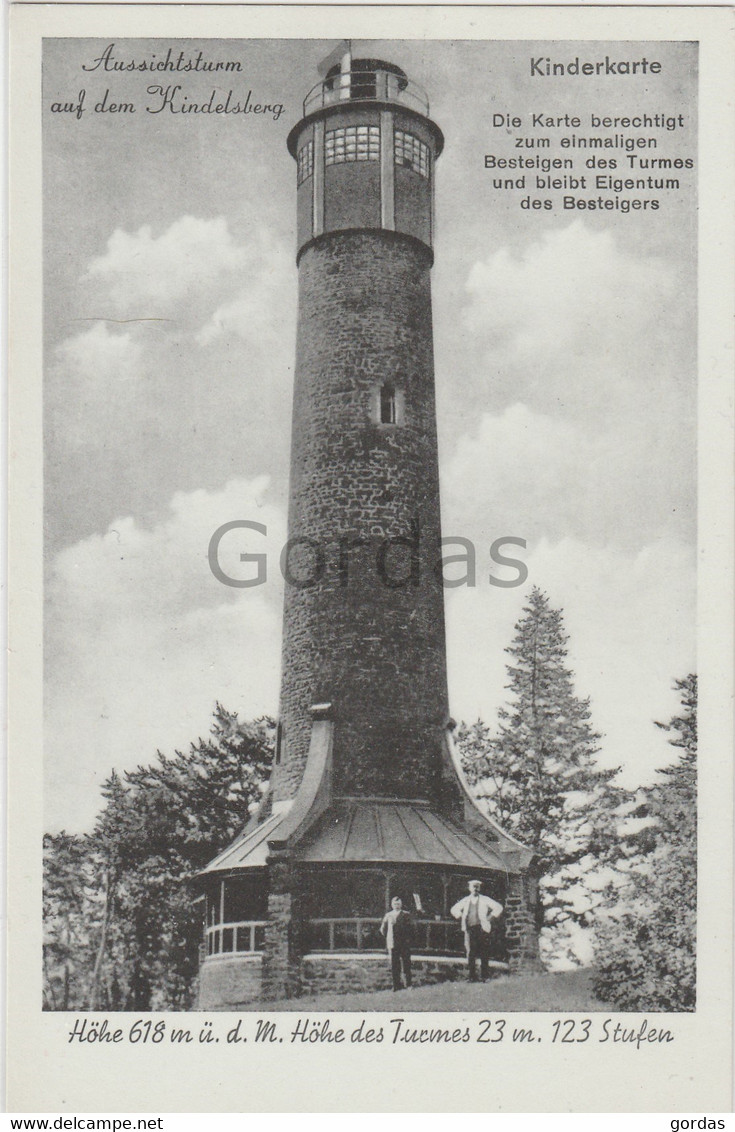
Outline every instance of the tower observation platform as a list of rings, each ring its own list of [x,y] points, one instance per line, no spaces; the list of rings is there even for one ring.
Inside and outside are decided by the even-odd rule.
[[[417,981],[445,978],[463,965],[464,937],[448,911],[475,877],[505,909],[491,959],[497,969],[514,971],[538,963],[531,852],[483,814],[467,789],[454,748],[447,690],[430,272],[433,263],[435,167],[445,142],[422,90],[395,64],[345,55],[308,94],[286,144],[296,163],[299,304],[291,447],[288,571],[284,605],[281,691],[274,767],[263,803],[235,841],[200,874],[207,907],[199,1006],[232,1008],[258,998],[281,999],[326,989],[367,989],[390,984],[379,925],[395,894],[414,915]]]

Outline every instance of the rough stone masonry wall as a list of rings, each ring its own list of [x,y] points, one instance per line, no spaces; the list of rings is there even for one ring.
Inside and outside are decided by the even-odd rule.
[[[264,999],[277,999],[294,997],[300,993],[300,899],[299,888],[288,862],[275,862],[269,866],[268,922],[265,933],[265,949],[263,957],[263,972],[262,991]]]
[[[442,730],[447,714],[443,594],[436,568],[441,550],[430,287],[430,253],[418,242],[383,231],[332,234],[305,249],[300,265],[299,325],[293,423],[289,536],[313,540],[319,550],[302,545],[289,558],[294,578],[314,585],[286,585],[280,717],[283,729],[282,760],[274,775],[274,801],[293,796],[300,782],[308,749],[311,703],[327,700],[334,704],[336,793],[433,798],[438,785]],[[378,391],[385,381],[394,384],[402,403],[403,423],[382,426],[376,418]],[[379,572],[379,555],[391,538],[407,539],[412,546],[392,545]],[[417,546],[418,586],[410,579],[411,555]],[[366,542],[349,550],[347,540]]]
[[[535,880],[527,874],[514,874],[509,877],[508,888],[505,903],[505,939],[511,973],[519,973],[523,971],[540,971],[544,969],[540,959],[538,937],[535,921],[533,902],[535,887]]]
[[[354,993],[386,990],[392,987],[388,956],[313,955],[305,957],[302,963],[302,986],[304,995],[315,995],[327,993]],[[412,983],[417,986],[467,978],[467,961],[463,958],[414,958],[412,965]]]

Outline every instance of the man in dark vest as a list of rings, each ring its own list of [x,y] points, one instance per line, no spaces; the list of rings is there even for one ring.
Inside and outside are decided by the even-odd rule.
[[[385,938],[391,966],[393,991],[401,990],[401,966],[407,989],[412,986],[411,969],[412,921],[409,913],[404,911],[401,898],[394,895],[391,901],[391,910],[385,914],[380,929],[381,933]]]

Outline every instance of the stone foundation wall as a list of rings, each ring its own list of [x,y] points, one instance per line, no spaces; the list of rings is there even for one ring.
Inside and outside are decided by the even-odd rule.
[[[302,996],[313,996],[325,993],[353,993],[389,990],[392,984],[387,955],[312,953],[301,960],[299,985]],[[205,960],[200,969],[197,1010],[234,1010],[261,1000],[266,1010],[268,1000],[264,994],[263,971],[263,953],[246,955],[219,956]],[[467,960],[463,957],[414,957],[412,964],[413,984],[419,986],[467,979]],[[508,971],[507,964],[491,961],[491,969],[501,974]],[[298,997],[294,1001],[294,1009],[298,1009]]]
[[[302,993],[307,996],[325,993],[351,993],[391,989],[392,983],[387,955],[357,955],[329,953],[306,955],[302,961]],[[412,961],[413,984],[419,986],[467,978],[467,961],[462,957],[414,957]],[[508,967],[504,964],[492,963],[490,967],[506,973]]]
[[[219,956],[205,960],[200,969],[197,1010],[234,1010],[243,1005],[259,1000],[262,994],[262,955],[258,953],[253,955]]]

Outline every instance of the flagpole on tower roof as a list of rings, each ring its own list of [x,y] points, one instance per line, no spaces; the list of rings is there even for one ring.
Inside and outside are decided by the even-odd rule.
[[[352,41],[344,39],[337,44],[332,50],[319,64],[317,69],[320,76],[325,77],[330,69],[334,66],[340,64],[340,70],[343,70],[343,62],[346,57],[351,60],[352,50]]]
[[[343,54],[340,61],[340,99],[349,99],[351,95],[351,75],[352,55],[351,40],[344,40],[346,49]]]

